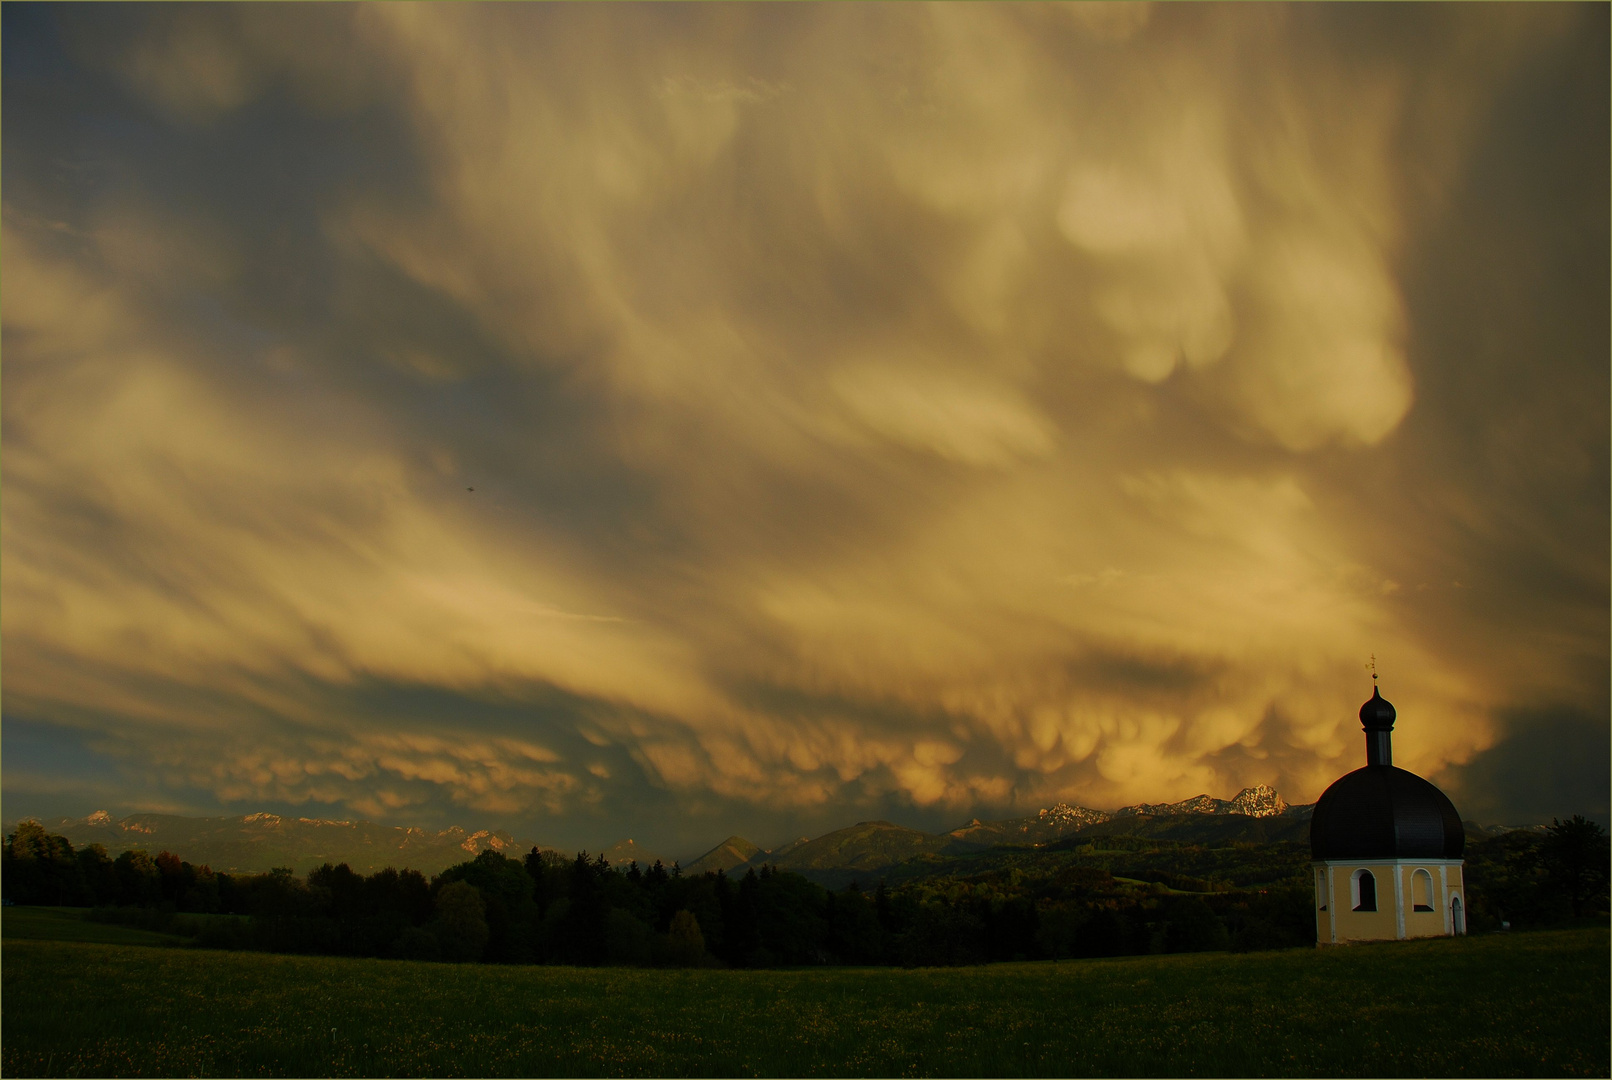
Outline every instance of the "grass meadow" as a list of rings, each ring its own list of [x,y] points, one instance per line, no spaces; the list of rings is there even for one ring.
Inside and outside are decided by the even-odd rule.
[[[175,947],[157,934],[80,922],[71,914],[12,908],[3,917],[1,1072],[8,1076],[942,1076],[1607,1076],[1609,1072],[1609,936],[1604,928],[1245,954],[1197,954],[940,969],[805,969],[770,971],[523,968],[225,952]]]

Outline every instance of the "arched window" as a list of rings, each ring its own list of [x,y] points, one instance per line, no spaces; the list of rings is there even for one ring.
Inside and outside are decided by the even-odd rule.
[[[1361,869],[1354,872],[1351,878],[1351,896],[1353,911],[1377,911],[1375,879],[1369,870]]]
[[[1432,877],[1426,869],[1417,869],[1412,876],[1412,892],[1413,911],[1420,912],[1435,912]]]
[[[1466,932],[1466,924],[1463,905],[1460,896],[1455,896],[1451,902],[1452,928],[1454,934],[1463,936]]]

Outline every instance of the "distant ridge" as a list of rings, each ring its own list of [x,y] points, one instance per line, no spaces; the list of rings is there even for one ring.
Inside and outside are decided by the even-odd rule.
[[[727,871],[746,864],[756,856],[770,854],[743,837],[733,835],[683,868],[683,873],[696,875],[711,871]]]
[[[1079,844],[1081,836],[1121,834],[1190,843],[1224,844],[1250,842],[1302,841],[1307,838],[1310,806],[1290,806],[1272,787],[1262,785],[1244,789],[1228,801],[1202,795],[1176,803],[1135,805],[1109,811],[1058,803],[1028,817],[990,821],[975,820],[944,833],[930,834],[882,821],[866,822],[754,856],[746,863],[722,867],[732,876],[766,864],[797,872],[833,889],[859,879],[866,884],[903,865],[909,870],[1001,846],[1066,847]]]
[[[1241,791],[1229,801],[1201,795],[1176,803],[1158,804],[1142,803],[1112,811],[1105,811],[1059,803],[1031,817],[984,822],[977,819],[946,834],[956,840],[975,845],[1024,844],[1045,844],[1058,840],[1079,830],[1109,822],[1119,818],[1185,815],[1239,815],[1256,818],[1277,816],[1304,809],[1291,807],[1271,786],[1259,785]]]
[[[1277,816],[1290,807],[1272,787],[1260,785],[1241,791],[1230,801],[1215,799],[1207,795],[1199,795],[1181,802],[1166,804],[1139,804],[1114,811],[1113,817],[1140,815],[1201,814],[1241,814],[1253,817]]]
[[[1172,803],[1143,803],[1108,811],[1059,803],[1026,817],[969,823],[935,835],[884,821],[866,821],[813,838],[801,837],[769,850],[734,834],[682,868],[685,875],[721,871],[736,876],[768,864],[838,887],[854,879],[869,882],[905,862],[915,867],[1000,846],[1064,848],[1084,842],[1081,838],[1117,835],[1207,845],[1306,841],[1313,805],[1290,806],[1273,788],[1259,784],[1225,801],[1202,795]],[[536,844],[499,830],[428,829],[377,825],[372,822],[284,816],[263,812],[236,817],[198,818],[142,813],[116,819],[103,810],[81,819],[63,818],[39,822],[50,832],[65,836],[77,847],[100,842],[114,855],[131,848],[172,851],[191,862],[230,872],[253,873],[284,865],[301,874],[326,862],[343,863],[366,875],[388,866],[415,869],[430,875],[489,850],[518,858]],[[670,869],[672,861],[628,838],[601,851],[613,868],[623,871],[633,861],[646,870],[658,859]],[[1464,823],[1470,836],[1493,836],[1519,829],[1540,832],[1542,825],[1510,826]]]
[[[860,823],[752,860],[774,865],[781,869],[803,871],[836,869],[870,871],[926,854],[940,854],[958,849],[956,841],[949,836],[928,834],[885,821],[871,821]],[[968,845],[969,849],[977,849],[984,845]]]
[[[616,869],[626,870],[632,862],[636,862],[640,869],[648,869],[657,861],[661,861],[669,868],[671,863],[656,852],[650,851],[630,838],[619,842],[606,849],[602,853],[609,864]]]
[[[772,850],[769,854],[775,858],[781,858],[791,853],[796,849],[810,842],[810,838],[802,836],[798,838]]]
[[[1076,847],[1101,836],[1127,836],[1180,843],[1220,847],[1241,843],[1265,844],[1283,842],[1307,843],[1309,832],[1309,806],[1285,814],[1257,817],[1249,815],[1195,812],[1117,816],[1080,829],[1066,837],[1044,846],[1054,849]]]
[[[255,873],[284,865],[301,874],[324,863],[346,863],[357,872],[368,874],[387,867],[410,868],[431,875],[489,849],[516,857],[533,845],[500,830],[467,831],[457,826],[440,831],[380,825],[365,821],[343,821],[302,817],[294,818],[263,812],[236,817],[197,818],[145,813],[114,819],[104,810],[80,819],[64,818],[39,822],[50,832],[67,837],[77,848],[99,842],[114,856],[127,849],[170,850],[190,862],[231,873]]]
[[[40,823],[79,846],[101,842],[113,855],[132,847],[173,851],[186,860],[230,872],[261,872],[284,865],[301,874],[326,862],[346,863],[360,873],[372,873],[387,866],[412,868],[431,875],[488,849],[517,857],[535,844],[502,831],[453,828],[437,831],[359,821],[283,816],[263,811],[236,817],[199,818],[143,813],[115,819],[103,809],[81,819],[64,818]],[[961,854],[1004,844],[1045,846],[1084,829],[1126,819],[1198,815],[1266,817],[1306,810],[1290,807],[1273,789],[1263,785],[1242,790],[1230,801],[1202,795],[1178,803],[1139,804],[1110,812],[1059,803],[1030,817],[983,822],[978,819],[942,834],[930,834],[884,821],[864,822],[814,838],[802,837],[767,851],[741,836],[733,835],[682,869],[690,875],[719,870],[734,874],[766,864],[811,875],[839,871],[867,874],[914,858]],[[658,859],[669,867],[672,861],[628,838],[602,850],[608,863],[620,870],[635,861],[645,870]]]

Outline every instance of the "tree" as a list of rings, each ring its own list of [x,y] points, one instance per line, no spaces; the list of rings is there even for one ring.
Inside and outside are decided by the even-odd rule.
[[[437,916],[433,923],[434,935],[440,944],[443,958],[454,961],[474,961],[480,958],[488,942],[489,930],[485,917],[485,904],[479,891],[466,881],[455,881],[446,885],[439,891],[436,902]]]
[[[897,919],[888,889],[881,879],[875,894],[875,910],[878,921],[883,931],[888,934],[898,930]]]
[[[485,903],[484,916],[490,929],[484,958],[491,962],[530,962],[533,958],[532,926],[537,921],[539,910],[533,900],[537,883],[527,865],[493,850],[485,850],[471,860],[446,869],[437,878],[438,889],[453,881],[466,881],[476,888]]]
[[[610,906],[606,897],[604,876],[608,871],[608,863],[603,857],[590,861],[586,851],[580,851],[570,865],[567,886],[567,902],[554,930],[552,941],[556,960],[582,965],[597,965],[604,961],[606,953],[606,918]],[[557,902],[551,908],[561,907]]]
[[[327,862],[308,873],[306,880],[309,886],[324,887],[330,891],[331,915],[342,921],[352,920],[372,910],[372,906],[365,895],[365,880],[345,863],[335,866]]]
[[[1607,903],[1609,878],[1609,839],[1604,828],[1580,815],[1575,815],[1565,823],[1554,818],[1541,847],[1540,857],[1546,871],[1548,884],[1570,903],[1574,918],[1582,917],[1586,910],[1594,910]]]
[[[763,949],[760,930],[759,893],[760,882],[755,870],[750,868],[723,909],[724,922],[727,929],[726,942],[729,962],[746,966],[764,966],[768,957]],[[719,881],[725,882],[725,875],[719,875]],[[723,895],[719,885],[719,896]]]
[[[158,853],[154,860],[159,875],[159,885],[162,901],[180,908],[185,895],[195,883],[195,869],[174,854],[165,850]]]
[[[181,905],[181,910],[196,912],[217,913],[220,909],[220,886],[219,875],[215,874],[208,865],[194,866],[187,862],[182,864],[186,873],[190,875],[190,883]]]
[[[546,859],[538,847],[533,846],[523,860],[523,866],[533,882],[533,898],[540,916],[558,892],[557,883],[552,880],[560,875],[550,874]]]
[[[692,912],[684,909],[675,913],[671,918],[666,956],[668,962],[677,966],[691,966],[699,963],[705,952],[704,939],[697,919]]]
[[[605,961],[613,965],[647,966],[652,958],[654,932],[648,925],[627,911],[612,907],[605,917]]]
[[[62,905],[78,903],[84,891],[79,867],[71,843],[64,837],[47,833],[39,823],[30,819],[19,823],[15,832],[6,839],[3,854],[3,876],[5,895],[15,902],[26,904]]]
[[[161,899],[161,879],[156,865],[147,851],[138,849],[124,851],[113,862],[118,885],[118,904],[125,906],[139,906],[154,905]]]
[[[1104,906],[1096,909],[1088,919],[1077,928],[1075,936],[1074,955],[1081,957],[1099,957],[1121,955],[1129,951],[1129,927],[1126,920],[1110,907]]]
[[[1168,905],[1165,929],[1165,950],[1171,952],[1222,951],[1230,946],[1230,938],[1226,928],[1207,903],[1196,897],[1183,897]]]
[[[86,892],[86,899],[93,905],[110,905],[116,903],[118,887],[113,861],[102,844],[93,843],[78,851],[77,860]]]
[[[1057,903],[1038,911],[1038,923],[1035,940],[1037,948],[1043,955],[1057,959],[1073,956],[1082,919],[1072,904]]]
[[[430,918],[432,903],[429,884],[419,871],[411,869],[398,870],[388,867],[365,879],[365,903],[374,911],[391,911],[400,915],[409,925],[420,926]]]

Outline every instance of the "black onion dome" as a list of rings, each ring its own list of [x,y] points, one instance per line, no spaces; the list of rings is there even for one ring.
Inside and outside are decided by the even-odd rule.
[[[1365,731],[1392,731],[1396,718],[1396,711],[1393,705],[1381,696],[1374,684],[1372,698],[1362,705],[1358,716]]]
[[[1315,860],[1342,859],[1437,858],[1457,859],[1463,856],[1465,836],[1460,817],[1448,797],[1429,781],[1392,765],[1369,765],[1342,776],[1325,791],[1315,805],[1310,828],[1312,855]]]

